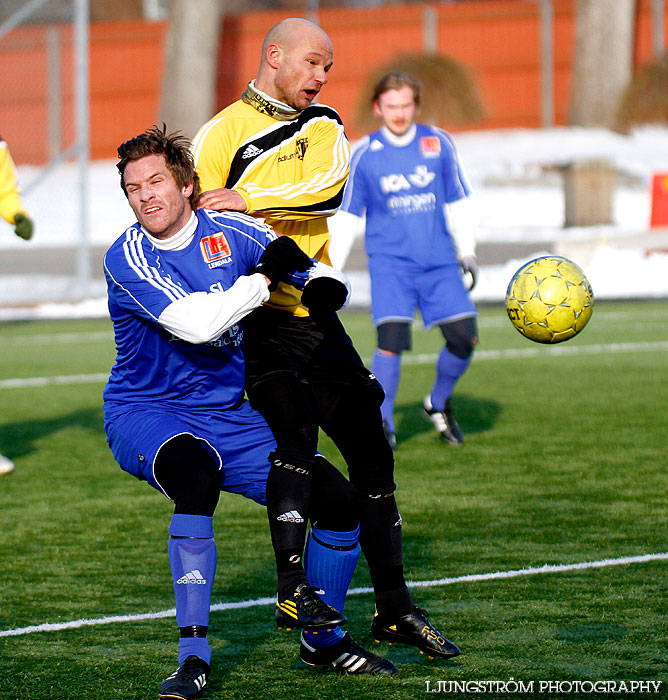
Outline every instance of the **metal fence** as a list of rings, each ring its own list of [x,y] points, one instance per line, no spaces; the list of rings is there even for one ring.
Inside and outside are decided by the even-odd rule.
[[[0,75],[0,99],[4,104],[3,114],[11,116],[0,127],[0,131],[19,167],[19,177],[24,200],[36,221],[35,240],[39,243],[40,230],[51,229],[45,222],[59,221],[69,234],[50,241],[52,247],[64,244],[70,252],[59,256],[61,269],[50,269],[49,256],[42,263],[45,275],[67,271],[74,274],[59,276],[66,278],[52,285],[54,297],[83,298],[91,292],[91,261],[89,231],[89,0],[32,0],[19,6],[8,16],[0,16],[0,50],[12,56],[13,68]],[[3,232],[0,238],[3,283],[0,287],[0,303],[12,301],[12,290],[16,292],[23,268],[33,264],[39,274],[40,260],[33,243],[24,244]],[[12,148],[12,136],[18,129],[30,131],[30,147],[19,153]],[[28,83],[39,86],[27,103],[15,99]],[[34,296],[24,296],[24,301],[39,301],[38,285],[33,278]],[[31,72],[39,76],[39,80],[26,81],[25,77]],[[29,162],[40,163],[30,168]],[[46,16],[49,23],[41,23]]]

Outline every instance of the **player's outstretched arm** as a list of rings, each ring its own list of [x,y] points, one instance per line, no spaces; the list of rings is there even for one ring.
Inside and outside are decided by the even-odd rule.
[[[158,319],[159,325],[181,339],[194,344],[201,344],[215,340],[269,298],[267,279],[260,274],[239,277],[229,289],[223,292],[194,292],[169,304],[160,315]]]
[[[159,325],[178,338],[193,344],[205,343],[216,339],[269,298],[268,279],[261,274],[241,275],[227,290],[214,292],[196,291],[174,269],[167,273],[160,263],[159,251],[152,249],[141,249],[132,234],[120,239],[106,254],[103,265],[109,292],[110,306],[119,307],[152,323]],[[144,263],[137,266],[136,259],[141,259]]]

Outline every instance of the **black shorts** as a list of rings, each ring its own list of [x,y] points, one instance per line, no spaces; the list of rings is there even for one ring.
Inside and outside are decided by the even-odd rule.
[[[261,307],[244,318],[244,351],[246,359],[246,386],[251,390],[274,372],[289,372],[300,381],[308,384],[319,408],[337,405],[341,394],[360,391],[382,392],[380,385],[363,363],[352,342],[336,314],[317,320],[310,317],[300,317],[268,307]]]
[[[247,389],[251,403],[263,413],[280,444],[317,446],[318,426],[331,438],[346,462],[350,480],[361,494],[391,494],[395,488],[393,477],[393,453],[385,438],[380,410],[384,395],[381,385],[363,363],[336,314],[324,319],[294,316],[284,311],[261,307],[244,318]]]

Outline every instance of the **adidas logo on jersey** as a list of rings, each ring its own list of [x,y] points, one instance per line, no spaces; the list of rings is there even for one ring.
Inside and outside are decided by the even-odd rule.
[[[261,149],[250,143],[242,153],[242,158],[245,159],[251,158],[257,156],[263,152],[263,149]]]
[[[176,584],[194,584],[201,585],[206,584],[206,579],[204,578],[199,570],[192,570],[177,580]]]
[[[278,516],[277,521],[297,523],[303,523],[304,521],[303,517],[296,510],[292,510]]]

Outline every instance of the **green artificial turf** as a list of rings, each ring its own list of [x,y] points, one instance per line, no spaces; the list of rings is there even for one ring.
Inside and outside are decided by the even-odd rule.
[[[298,634],[275,630],[272,604],[259,600],[274,596],[273,560],[264,509],[239,497],[223,493],[215,518],[219,563],[212,603],[260,602],[211,612],[212,676],[203,698],[346,700],[443,697],[519,697],[523,689],[545,698],[630,697],[631,692],[610,693],[634,681],[662,683],[657,692],[637,693],[637,697],[668,697],[668,632],[665,558],[634,558],[668,552],[668,485],[666,421],[668,302],[597,303],[591,323],[579,336],[559,346],[535,345],[515,332],[500,305],[481,309],[480,344],[471,366],[456,388],[452,404],[467,441],[460,449],[444,446],[421,413],[421,400],[430,389],[441,340],[437,331],[426,333],[416,325],[413,350],[405,354],[396,413],[398,445],[395,472],[404,533],[405,569],[416,601],[463,653],[447,663],[428,659],[409,647],[376,645],[368,630],[374,606],[365,562],[360,559],[347,605],[348,628],[358,642],[392,658],[401,674],[391,678],[352,677],[310,669],[298,661]],[[118,469],[105,442],[100,395],[115,352],[108,320],[11,323],[0,324],[0,451],[16,462],[15,472],[0,478],[0,557],[2,576],[0,617],[0,696],[4,700],[140,700],[157,697],[157,685],[175,667],[177,642],[172,585],[165,548],[171,503]],[[367,364],[376,341],[367,314],[349,311],[341,315]],[[320,449],[339,466],[344,464],[325,435]],[[506,684],[481,692],[482,681]],[[61,627],[33,629],[48,622]]]

